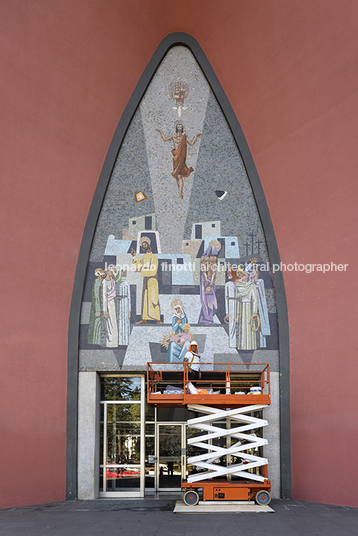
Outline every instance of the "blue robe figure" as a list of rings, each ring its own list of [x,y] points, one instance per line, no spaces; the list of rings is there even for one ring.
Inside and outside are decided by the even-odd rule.
[[[184,310],[181,300],[177,299],[172,301],[171,306],[174,312],[174,315],[172,319],[172,325],[173,335],[167,339],[169,341],[167,353],[167,362],[183,362],[186,353],[190,345],[191,340],[191,336],[189,333],[190,327],[188,323],[188,319]]]

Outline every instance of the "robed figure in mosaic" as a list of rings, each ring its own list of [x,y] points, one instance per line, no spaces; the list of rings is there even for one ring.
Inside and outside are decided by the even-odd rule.
[[[185,356],[189,349],[193,337],[190,331],[190,324],[183,324],[183,330],[177,333],[173,333],[166,337],[162,338],[162,343],[167,349],[167,362],[183,362]]]
[[[264,280],[260,278],[260,272],[254,267],[250,273],[250,279],[256,286],[257,293],[258,297],[258,310],[260,321],[259,340],[259,344],[260,348],[266,348],[266,337],[271,335],[271,332],[269,319],[267,303],[265,292]]]
[[[192,141],[184,133],[183,123],[179,122],[176,125],[176,133],[166,138],[161,129],[156,129],[160,134],[164,142],[173,140],[174,148],[172,151],[173,159],[173,167],[172,176],[176,179],[179,191],[180,198],[183,199],[183,187],[184,183],[183,178],[188,178],[194,170],[191,166],[188,168],[186,164],[187,148],[187,144],[193,146],[201,135],[200,133],[195,135]]]
[[[179,299],[174,299],[171,303],[171,307],[173,311],[172,326],[173,332],[176,334],[183,333],[184,331],[183,326],[188,323],[188,319],[183,307],[182,301]]]
[[[217,311],[217,302],[215,284],[217,269],[217,256],[221,246],[220,241],[212,240],[200,260],[200,293],[201,309],[198,322],[200,324],[210,324],[214,323],[214,317]]]
[[[172,327],[173,333],[164,339],[164,346],[167,347],[167,362],[183,362],[184,357],[189,348],[192,337],[190,333],[190,326],[188,323],[188,319],[181,300],[179,299],[174,299],[171,303],[171,307],[173,310]]]
[[[237,273],[238,278],[236,294],[237,300],[237,315],[236,319],[238,323],[238,350],[255,350],[257,347],[257,331],[259,327],[258,304],[258,298],[256,286],[252,281],[249,281],[249,274],[239,269]]]
[[[160,319],[159,291],[157,274],[159,265],[157,256],[153,253],[152,253],[150,245],[151,241],[148,237],[142,237],[140,240],[140,245],[145,252],[140,261],[136,255],[134,250],[130,251],[133,257],[132,263],[136,266],[136,270],[141,272],[141,275],[143,279],[142,304],[142,309],[141,313],[142,319],[138,324],[145,324],[149,320],[154,320],[158,323],[162,323]]]
[[[105,337],[105,346],[110,347],[118,347],[118,331],[116,309],[116,285],[115,278],[117,275],[117,269],[111,264],[106,271],[105,269],[105,277],[102,282],[102,303]]]
[[[236,292],[237,282],[238,278],[234,270],[230,266],[227,271],[228,279],[225,285],[225,316],[224,321],[228,323],[229,329],[229,348],[235,348],[237,343],[236,336],[237,336],[236,329]]]
[[[125,270],[121,270],[118,274],[116,279],[117,289],[117,299],[118,321],[118,345],[128,345],[130,337],[130,327],[131,305],[131,299],[130,286],[127,281],[127,273]]]
[[[92,291],[92,297],[90,315],[88,333],[88,344],[99,345],[101,344],[101,335],[102,321],[101,317],[102,313],[102,281],[105,276],[104,270],[98,267],[95,271],[96,278],[93,284]]]

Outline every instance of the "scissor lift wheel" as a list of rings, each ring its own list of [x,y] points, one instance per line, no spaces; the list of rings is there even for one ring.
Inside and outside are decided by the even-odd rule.
[[[264,490],[261,490],[256,493],[255,499],[258,505],[267,505],[270,503],[271,499],[271,497],[268,491]]]
[[[189,506],[195,506],[199,501],[199,497],[198,493],[194,490],[189,490],[185,492],[184,497],[183,499],[185,504]]]

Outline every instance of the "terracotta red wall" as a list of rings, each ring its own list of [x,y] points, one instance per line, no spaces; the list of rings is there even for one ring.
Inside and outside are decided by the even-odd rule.
[[[239,119],[257,165],[273,222],[283,263],[349,263],[347,272],[323,273],[285,272],[291,339],[291,401],[293,497],[305,500],[358,506],[351,472],[357,465],[356,391],[357,355],[355,328],[357,313],[355,265],[358,256],[354,234],[356,229],[358,100],[357,41],[358,6],[355,0],[290,0],[204,0],[182,0],[180,9],[165,0],[75,0],[5,0],[0,5],[1,133],[2,190],[1,201],[2,298],[1,437],[1,507],[65,500],[67,332],[69,310],[75,269],[84,226],[101,167],[119,119],[142,72],[162,38],[174,31],[184,31],[197,39],[211,63]]]

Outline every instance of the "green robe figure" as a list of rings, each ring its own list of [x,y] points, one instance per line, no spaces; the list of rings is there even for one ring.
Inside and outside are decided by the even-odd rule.
[[[97,345],[101,345],[101,332],[102,324],[101,315],[102,311],[101,302],[102,285],[102,281],[105,276],[105,272],[102,269],[98,268],[95,271],[96,278],[93,284],[92,291],[92,298],[90,314],[88,334],[88,344]]]

